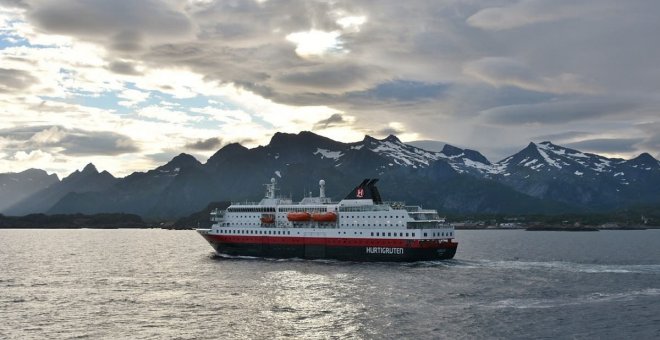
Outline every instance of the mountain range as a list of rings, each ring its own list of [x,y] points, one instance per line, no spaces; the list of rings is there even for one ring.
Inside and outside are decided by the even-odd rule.
[[[380,191],[385,199],[400,200],[449,212],[470,212],[524,214],[547,214],[571,212],[601,212],[643,204],[660,205],[660,163],[646,152],[631,160],[608,158],[556,145],[549,142],[531,143],[521,151],[494,164],[477,151],[459,148],[445,143],[423,143],[442,147],[433,151],[402,142],[392,135],[380,140],[366,135],[361,142],[343,143],[306,131],[296,134],[276,133],[268,145],[249,149],[237,143],[225,145],[204,163],[183,152],[166,164],[146,172],[136,172],[123,178],[115,178],[106,171],[100,172],[91,164],[61,180],[41,170],[30,169],[20,173],[0,174],[0,212],[7,215],[19,215],[31,213],[132,213],[151,219],[170,219],[191,214],[202,209],[214,201],[258,200],[263,197],[264,185],[271,177],[277,179],[282,195],[291,197],[295,200],[316,192],[319,178],[327,182],[327,194],[339,200],[364,178],[380,178]]]

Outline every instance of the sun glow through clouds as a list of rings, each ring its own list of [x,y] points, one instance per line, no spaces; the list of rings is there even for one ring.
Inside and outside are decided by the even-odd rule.
[[[337,31],[328,32],[316,30],[311,30],[306,32],[298,32],[292,33],[286,36],[287,40],[296,44],[296,53],[301,57],[315,57],[322,56],[329,53],[338,53],[343,51],[341,40],[339,38],[341,34]]]

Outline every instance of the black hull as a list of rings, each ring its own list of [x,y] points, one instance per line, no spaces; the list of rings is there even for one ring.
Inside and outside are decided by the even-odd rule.
[[[352,261],[395,262],[407,262],[452,259],[455,255],[458,246],[456,242],[441,244],[437,247],[414,248],[396,247],[337,246],[301,244],[279,244],[257,243],[235,243],[223,242],[204,236],[217,253],[222,255],[273,258],[329,259]]]

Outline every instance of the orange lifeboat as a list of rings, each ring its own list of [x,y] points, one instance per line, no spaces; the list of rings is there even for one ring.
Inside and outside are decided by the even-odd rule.
[[[305,221],[309,221],[311,217],[310,213],[306,212],[291,212],[287,214],[287,219],[290,221],[298,222]]]
[[[335,222],[337,218],[337,215],[333,212],[326,212],[324,213],[315,213],[311,216],[314,221],[321,222]]]
[[[274,223],[275,219],[275,216],[271,214],[264,214],[260,219],[262,223],[268,224],[273,223]]]

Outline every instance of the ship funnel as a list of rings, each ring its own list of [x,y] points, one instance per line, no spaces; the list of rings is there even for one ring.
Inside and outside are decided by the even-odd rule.
[[[322,178],[319,182],[320,190],[319,198],[324,198],[325,196],[325,182]]]
[[[371,199],[376,204],[382,204],[382,200],[379,191],[375,185],[378,181],[378,179],[364,179],[353,191],[346,196],[345,199]]]

